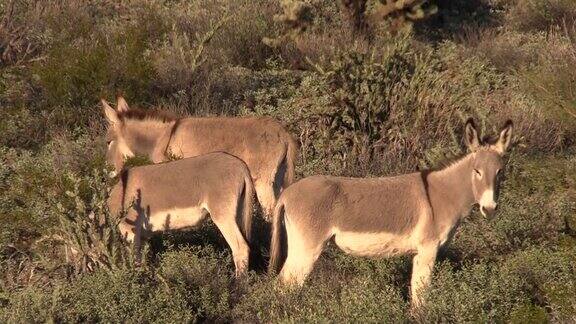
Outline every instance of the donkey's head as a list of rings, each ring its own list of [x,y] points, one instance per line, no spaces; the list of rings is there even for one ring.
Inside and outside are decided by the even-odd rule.
[[[141,155],[146,156],[155,163],[163,161],[166,147],[170,139],[173,125],[175,125],[176,118],[169,113],[153,110],[145,110],[134,108],[130,108],[124,98],[119,97],[117,103],[117,109],[112,108],[105,100],[101,100],[108,125],[106,138],[107,142],[107,162],[113,166],[116,173],[120,172],[124,165],[126,158],[132,157],[136,155]]]
[[[504,163],[502,158],[511,143],[513,125],[511,120],[507,121],[501,130],[497,138],[482,141],[479,136],[473,120],[469,119],[466,124],[465,129],[465,140],[469,150],[472,152],[472,168],[470,176],[472,179],[472,189],[474,196],[475,202],[479,204],[480,210],[484,216],[491,216],[497,209],[497,201],[499,188],[499,184]]]
[[[108,125],[106,136],[107,148],[106,157],[107,163],[114,167],[113,177],[123,168],[126,158],[133,157],[135,154],[131,147],[126,135],[127,130],[125,121],[123,117],[124,113],[128,112],[129,108],[127,103],[124,98],[120,97],[119,96],[116,110],[109,105],[105,100],[101,100]]]

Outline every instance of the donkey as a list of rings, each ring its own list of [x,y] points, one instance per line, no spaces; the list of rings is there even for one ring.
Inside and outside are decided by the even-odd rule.
[[[438,250],[452,235],[462,217],[469,213],[474,204],[479,204],[481,213],[486,216],[495,213],[498,186],[503,165],[503,156],[510,144],[512,133],[512,122],[508,120],[497,138],[489,143],[480,140],[474,123],[471,118],[465,125],[465,141],[470,152],[444,168],[391,177],[367,179],[326,176],[313,176],[302,179],[286,189],[280,196],[274,212],[272,223],[273,228],[269,269],[270,273],[276,273],[282,264],[283,255],[287,255],[279,276],[282,283],[302,285],[322,251],[326,242],[332,238],[337,246],[347,253],[363,256],[392,256],[408,254],[414,255],[411,282],[411,302],[416,308],[422,304],[421,292],[429,283]]]
[[[117,184],[113,187],[108,202],[109,209],[115,215],[123,211],[127,215],[119,224],[120,231],[127,241],[136,243],[139,248],[141,238],[145,238],[153,232],[168,230],[174,230],[197,226],[209,215],[224,237],[232,251],[237,276],[244,274],[248,265],[250,235],[253,209],[254,189],[248,168],[243,161],[226,153],[217,152],[199,156],[163,163],[131,168],[123,171]],[[241,227],[237,222],[241,215]]]
[[[107,159],[117,173],[122,169],[126,158],[136,155],[145,155],[154,163],[166,161],[172,155],[186,158],[217,151],[227,152],[243,160],[250,170],[258,199],[263,209],[265,218],[269,219],[280,191],[292,183],[294,178],[294,166],[298,153],[298,145],[292,136],[277,122],[270,118],[247,117],[243,118],[217,117],[193,118],[177,118],[161,112],[130,108],[124,98],[119,97],[116,111],[106,101],[102,100],[105,115],[108,123],[107,142]]]

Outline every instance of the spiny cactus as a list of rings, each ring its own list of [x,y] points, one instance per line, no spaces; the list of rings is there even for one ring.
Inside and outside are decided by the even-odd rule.
[[[308,26],[312,23],[312,9],[310,5],[302,1],[294,0],[282,0],[283,13],[273,16],[274,21],[282,24],[284,30],[283,34],[276,38],[264,38],[263,41],[266,45],[273,47],[279,46],[283,42],[286,40],[294,40],[299,35],[306,30]]]
[[[42,239],[54,241],[63,245],[67,264],[77,273],[91,272],[97,269],[114,270],[120,268],[129,268],[135,266],[137,259],[136,254],[130,245],[124,243],[122,236],[117,226],[121,215],[111,215],[107,206],[107,199],[109,190],[107,173],[99,170],[94,170],[92,175],[84,178],[80,178],[73,175],[68,175],[68,181],[71,187],[57,205],[60,227],[52,234]]]
[[[367,37],[369,40],[375,26],[383,22],[388,22],[391,31],[395,31],[407,25],[411,25],[415,21],[423,19],[435,14],[438,10],[436,5],[430,3],[431,0],[339,0],[340,9],[344,17],[349,23],[356,34]],[[296,41],[299,35],[300,35],[309,28],[313,20],[313,8],[309,3],[297,0],[282,0],[281,5],[283,9],[282,13],[274,16],[274,21],[281,23],[283,27],[283,31],[281,35],[275,38],[264,38],[263,41],[267,46],[276,47],[288,41]]]
[[[438,10],[437,6],[429,4],[429,0],[386,0],[385,4],[380,0],[377,3],[368,17],[369,24],[375,24],[387,18],[391,18],[392,22],[391,26],[398,28],[407,23],[410,24],[415,21],[423,19],[435,14]]]
[[[391,28],[395,30],[406,24],[429,17],[437,12],[437,6],[429,4],[429,0],[376,0],[371,2],[368,0],[340,0],[341,6],[352,25],[355,30],[361,32],[365,32],[371,27],[385,20],[389,20]]]

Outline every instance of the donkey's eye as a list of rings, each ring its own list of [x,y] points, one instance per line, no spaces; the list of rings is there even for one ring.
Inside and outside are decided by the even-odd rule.
[[[477,169],[474,169],[474,171],[476,175],[476,176],[481,177],[482,175],[481,171]]]
[[[110,140],[107,141],[107,145],[109,148],[112,143],[112,141]]]

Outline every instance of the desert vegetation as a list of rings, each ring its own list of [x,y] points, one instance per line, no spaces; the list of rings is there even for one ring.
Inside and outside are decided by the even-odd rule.
[[[0,2],[0,315],[0,322],[234,322],[576,322],[576,2],[571,0],[285,1],[266,0],[170,1],[154,0],[114,1],[6,1]],[[508,118],[514,119],[516,136],[507,163],[497,215],[489,220],[476,211],[464,220],[450,244],[441,252],[424,308],[411,313],[408,294],[410,267],[409,258],[375,259],[351,257],[330,246],[321,258],[304,288],[282,293],[265,271],[270,227],[256,215],[253,269],[245,280],[234,281],[231,253],[213,223],[191,232],[170,233],[152,238],[137,266],[131,248],[123,244],[115,226],[119,217],[110,214],[104,201],[114,181],[106,176],[104,130],[100,97],[113,102],[120,93],[133,105],[148,109],[158,107],[180,115],[273,116],[291,131],[302,145],[297,177],[320,173],[368,177],[398,174],[436,166],[463,151],[462,125],[472,115],[485,132],[492,133]],[[149,163],[137,157],[130,165]]]

